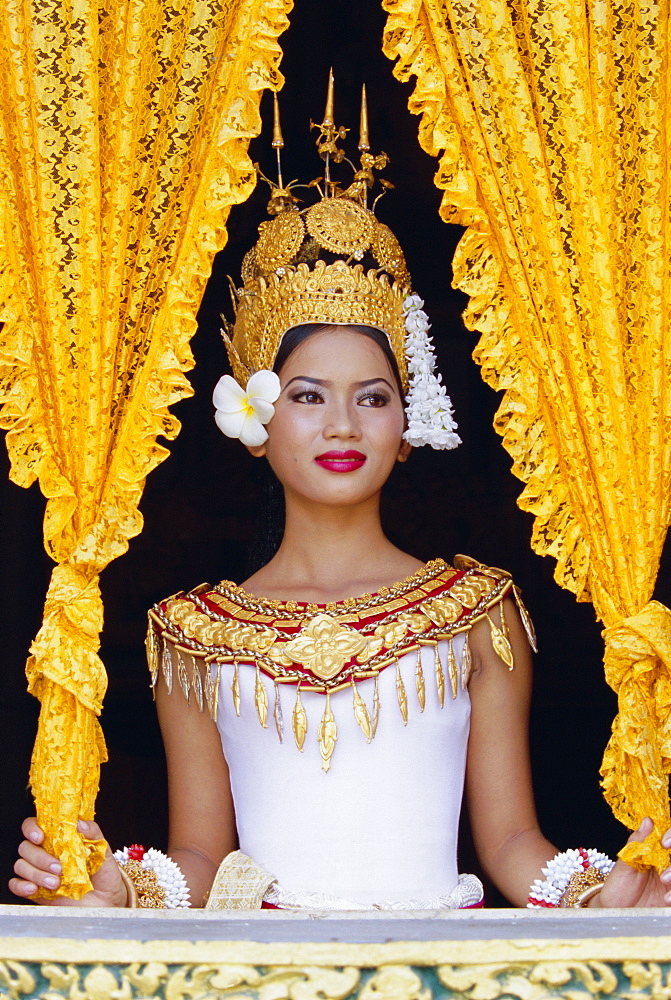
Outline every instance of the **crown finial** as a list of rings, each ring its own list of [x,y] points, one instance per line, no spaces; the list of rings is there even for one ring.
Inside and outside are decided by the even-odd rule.
[[[274,93],[274,108],[273,131],[272,148],[281,149],[285,146],[281,129],[279,110],[279,103],[277,93]]]
[[[361,153],[370,151],[369,127],[366,88],[365,83],[362,87],[360,117],[360,135],[358,148]]]
[[[332,66],[329,70],[328,84],[327,89],[327,96],[324,117],[322,125],[323,128],[333,128],[335,124],[334,111],[334,78]]]
[[[317,148],[320,156],[325,162],[325,189],[327,198],[339,194],[338,183],[331,180],[330,169],[331,162],[340,163],[345,157],[345,151],[337,146],[337,141],[345,139],[348,129],[335,126],[334,107],[334,77],[332,67],[329,72],[326,104],[323,122],[319,124],[311,121],[311,127],[320,130],[316,142]]]
[[[273,94],[274,101],[273,108],[274,112],[273,123],[273,137],[271,145],[276,151],[277,160],[278,188],[283,189],[283,181],[281,163],[281,151],[284,146],[284,142],[281,130],[279,111],[279,103],[277,93]]]

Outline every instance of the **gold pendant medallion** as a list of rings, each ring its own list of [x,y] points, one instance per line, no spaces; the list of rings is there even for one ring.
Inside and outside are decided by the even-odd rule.
[[[410,283],[410,277],[401,246],[392,232],[386,225],[379,223],[375,228],[372,251],[378,263],[396,279],[404,283]]]
[[[327,199],[314,205],[306,214],[306,222],[308,231],[324,248],[336,253],[350,254],[359,260],[371,244],[373,236],[373,218],[369,212],[357,204],[348,200]]]
[[[279,267],[289,264],[300,248],[305,234],[304,222],[297,212],[285,212],[270,220],[260,224],[260,237],[255,249],[255,265],[263,272],[267,274],[273,272]]]

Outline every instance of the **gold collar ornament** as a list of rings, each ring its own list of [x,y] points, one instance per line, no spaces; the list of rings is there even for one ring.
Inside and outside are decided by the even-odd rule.
[[[534,631],[513,580],[504,571],[483,565],[466,556],[456,556],[454,567],[437,558],[404,580],[379,592],[325,605],[283,602],[253,596],[227,580],[212,588],[206,584],[155,605],[150,612],[147,639],[148,661],[154,688],[161,672],[169,692],[175,676],[188,702],[193,698],[201,712],[206,705],[215,721],[217,717],[219,693],[229,687],[235,714],[241,715],[240,670],[255,670],[254,706],[260,725],[267,729],[270,713],[268,694],[261,673],[275,686],[275,700],[272,715],[281,742],[285,733],[278,688],[283,684],[296,688],[291,723],[296,748],[302,752],[309,729],[300,691],[312,691],[325,695],[324,711],[317,737],[326,771],[337,741],[337,727],[329,696],[340,690],[351,689],[353,715],[369,743],[375,737],[380,709],[377,677],[388,668],[396,673],[396,701],[405,725],[415,705],[424,713],[429,669],[441,707],[468,685],[472,664],[468,634],[476,621],[487,620],[494,649],[509,670],[514,666],[503,602],[508,595],[516,600],[530,642],[535,649]],[[374,679],[373,697],[367,705],[359,689],[359,681]],[[460,634],[466,635],[460,665],[453,647],[453,639]],[[499,625],[490,614],[494,607],[499,609]],[[400,661],[409,653],[415,654],[410,663]]]
[[[223,376],[214,392],[218,426],[227,436],[240,437],[245,415],[256,418],[250,381],[263,372],[271,372],[285,332],[306,323],[371,326],[385,334],[396,359],[406,397],[408,425],[404,438],[413,446],[428,444],[437,449],[452,449],[460,443],[449,397],[435,372],[436,361],[422,300],[412,293],[409,274],[400,244],[387,226],[379,222],[368,204],[369,191],[388,160],[386,153],[371,155],[365,86],[362,93],[359,147],[361,167],[357,170],[338,144],[349,130],[335,126],[333,75],[330,71],[325,115],[321,124],[310,123],[318,130],[317,149],[325,164],[325,176],[309,183],[322,196],[317,203],[301,210],[294,192],[298,182],[283,183],[280,154],[284,145],[275,95],[273,140],[278,162],[277,184],[260,174],[272,189],[268,209],[271,219],[260,224],[258,241],[242,260],[242,287],[234,289],[235,320],[232,328],[222,330],[233,373],[239,388],[236,395],[230,376]],[[265,395],[261,408],[265,418],[245,425],[261,443],[268,437],[262,426],[271,420],[274,400]],[[354,182],[344,191],[331,176],[331,165],[345,161],[354,168]],[[378,177],[382,189],[371,208],[392,185]]]

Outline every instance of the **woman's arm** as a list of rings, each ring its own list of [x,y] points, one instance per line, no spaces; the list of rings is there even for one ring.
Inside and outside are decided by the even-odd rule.
[[[531,688],[531,655],[516,607],[507,599],[504,610],[514,657],[514,668],[511,672],[493,650],[488,622],[482,620],[472,629],[470,643],[474,661],[474,668],[470,684],[472,715],[467,767],[466,786],[475,847],[485,872],[514,905],[525,906],[533,880],[542,878],[541,869],[557,852],[539,830],[533,798],[528,747],[528,722]],[[601,893],[590,900],[589,907],[671,906],[671,867],[659,874],[654,869],[640,873],[619,860],[603,886]],[[630,841],[644,840],[652,829],[652,822],[647,818],[630,837]],[[671,831],[665,831],[661,843],[671,849]],[[502,621],[497,607],[491,614],[497,625]]]
[[[236,847],[235,821],[227,768],[217,728],[207,711],[201,713],[195,705],[189,706],[177,683],[169,695],[162,675],[157,686],[157,706],[168,766],[170,821],[169,854],[180,867],[189,886],[192,906],[201,906],[223,857]],[[19,858],[15,865],[16,878],[10,879],[9,888],[18,896],[32,898],[40,886],[57,891],[60,886],[62,869],[60,861],[43,850],[44,834],[33,817],[23,823],[24,840],[19,847]],[[93,890],[77,901],[57,894],[54,898],[37,900],[44,905],[64,905],[122,907],[128,905],[127,891],[109,847],[106,861],[92,879]],[[104,837],[96,823],[79,821],[81,835],[101,841]]]
[[[531,654],[523,627],[514,603],[506,598],[504,612],[514,659],[514,669],[510,670],[493,649],[488,621],[480,621],[471,630],[469,642],[473,658],[473,670],[469,686],[472,705],[471,727],[467,761],[466,790],[475,847],[484,870],[504,895],[516,906],[526,906],[530,886],[535,879],[542,878],[541,869],[556,853],[556,849],[543,835],[539,828],[533,796],[528,745],[528,724],[531,689]],[[502,624],[498,606],[489,613],[496,624]]]
[[[179,684],[175,681],[169,694],[164,680],[160,675],[156,695],[158,715],[167,759],[169,795],[169,835],[168,854],[180,866],[190,889],[192,906],[201,906],[224,856],[236,848],[236,826],[227,765],[223,753],[219,733],[207,709],[201,712],[195,704],[188,705]],[[173,675],[176,679],[176,666]]]

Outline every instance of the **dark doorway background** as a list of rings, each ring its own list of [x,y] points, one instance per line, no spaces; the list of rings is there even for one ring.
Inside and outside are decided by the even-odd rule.
[[[285,144],[284,178],[308,181],[322,172],[308,124],[322,117],[328,67],[335,68],[337,123],[353,128],[346,143],[350,157],[356,153],[360,85],[367,83],[373,152],[384,149],[392,159],[384,175],[396,188],[379,203],[378,216],[392,227],[403,245],[414,282],[432,320],[440,368],[451,392],[464,443],[455,453],[418,449],[392,479],[385,501],[386,524],[393,539],[421,558],[464,552],[514,572],[540,634],[530,733],[539,813],[546,835],[561,848],[583,844],[616,853],[626,836],[600,796],[598,770],[617,702],[603,680],[600,630],[590,605],[581,605],[552,581],[554,562],[534,555],[530,548],[531,518],[515,506],[522,485],[510,474],[510,462],[491,426],[498,399],[484,384],[470,355],[477,339],[459,321],[465,298],[451,288],[450,261],[461,231],[439,221],[440,194],[431,181],[437,164],[419,149],[416,119],[406,110],[410,88],[393,80],[391,63],[381,54],[381,38],[385,17],[377,0],[297,0],[290,29],[281,40],[286,85],[280,97]],[[259,501],[255,464],[238,443],[223,438],[212,421],[211,391],[227,364],[217,314],[230,308],[226,275],[239,276],[239,265],[266,214],[267,186],[261,182],[248,202],[230,212],[228,247],[217,257],[199,314],[199,330],[192,344],[197,364],[190,376],[196,395],[174,407],[183,427],[167,461],[149,476],[142,504],[145,530],[101,576],[106,615],[101,654],[109,672],[109,688],[102,720],[111,760],[103,767],[97,819],[114,847],[136,841],[165,848],[167,821],[164,762],[143,653],[146,609],[157,599],[205,580],[244,579],[246,545],[253,533]],[[5,449],[0,472],[2,583],[0,609],[5,663],[1,785],[3,809],[0,867],[4,902],[16,902],[7,889],[22,820],[32,809],[27,786],[30,751],[36,727],[37,704],[26,692],[23,671],[27,648],[39,626],[51,566],[41,543],[42,498],[36,486],[25,492],[8,481]],[[268,176],[274,176],[274,155],[270,147],[271,96],[263,95],[264,132],[250,150]],[[465,827],[461,868],[476,868]],[[489,905],[506,905],[492,890]]]

